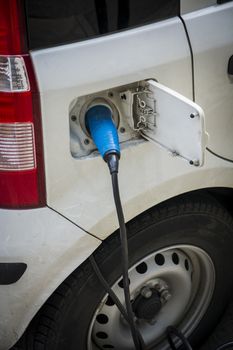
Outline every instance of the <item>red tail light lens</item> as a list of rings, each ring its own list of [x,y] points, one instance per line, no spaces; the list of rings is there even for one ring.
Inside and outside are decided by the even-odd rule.
[[[45,194],[45,188],[41,121],[39,95],[32,63],[30,57],[26,52],[26,35],[24,23],[23,0],[0,0],[0,207],[9,208],[28,208],[44,206],[46,201]]]

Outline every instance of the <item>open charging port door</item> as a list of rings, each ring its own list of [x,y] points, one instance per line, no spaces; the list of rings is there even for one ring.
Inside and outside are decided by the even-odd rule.
[[[169,151],[174,156],[178,156],[186,160],[192,165],[199,166],[203,165],[204,161],[205,149],[207,145],[208,137],[205,128],[205,117],[202,108],[192,101],[178,93],[152,80],[147,80],[144,86],[140,86],[136,91],[128,90],[123,92],[121,96],[125,96],[125,102],[131,110],[128,114],[129,118],[128,121],[132,128],[137,131],[146,139],[153,142]]]

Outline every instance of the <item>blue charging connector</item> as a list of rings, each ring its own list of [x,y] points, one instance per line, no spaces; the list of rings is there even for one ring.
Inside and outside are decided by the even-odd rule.
[[[114,172],[118,172],[118,161],[120,157],[120,148],[117,130],[112,118],[112,112],[110,108],[105,105],[98,104],[90,107],[86,113],[85,120],[87,130],[89,131],[96,146],[100,153],[103,158],[108,164],[111,174]]]

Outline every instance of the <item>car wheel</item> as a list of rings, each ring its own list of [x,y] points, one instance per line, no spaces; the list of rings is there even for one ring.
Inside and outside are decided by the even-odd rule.
[[[148,349],[170,349],[165,334],[167,326],[174,325],[188,337],[193,345],[200,343],[209,333],[216,324],[225,307],[231,293],[232,279],[228,272],[233,263],[233,226],[231,216],[218,203],[207,197],[184,197],[183,199],[173,200],[151,209],[128,224],[129,257],[130,265],[129,273],[131,298],[137,324]],[[69,276],[48,300],[37,317],[36,325],[33,332],[33,349],[40,350],[86,349],[90,350],[101,349],[130,350],[134,349],[128,325],[111,299],[106,293],[95,274],[90,263],[87,261]],[[120,300],[124,302],[122,286],[120,244],[117,232],[102,244],[94,254],[98,266]]]

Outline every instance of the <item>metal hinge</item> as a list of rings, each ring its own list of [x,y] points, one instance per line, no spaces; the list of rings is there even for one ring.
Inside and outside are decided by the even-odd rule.
[[[154,131],[156,127],[156,101],[154,97],[152,92],[146,87],[139,87],[135,90],[128,90],[121,93],[120,94],[121,99],[129,106],[128,121],[131,127],[135,131]]]

